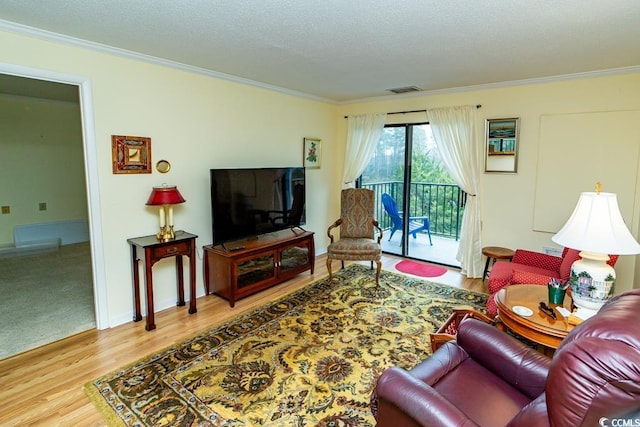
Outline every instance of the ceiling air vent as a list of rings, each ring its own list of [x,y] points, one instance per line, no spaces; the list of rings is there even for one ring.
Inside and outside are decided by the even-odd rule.
[[[405,87],[402,87],[398,88],[388,89],[388,91],[398,94],[402,94],[405,93],[422,91],[422,89],[418,87],[414,86],[409,86]]]

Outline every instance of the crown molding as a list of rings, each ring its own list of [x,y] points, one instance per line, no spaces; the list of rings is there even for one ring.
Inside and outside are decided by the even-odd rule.
[[[484,90],[488,89],[540,84],[601,77],[615,75],[635,73],[640,73],[640,66],[624,67],[586,72],[527,79],[491,83],[450,88],[427,90],[397,95],[386,95],[375,97],[370,97],[340,102],[337,104],[342,105],[371,102],[386,101],[427,96]]]
[[[297,91],[244,78],[189,65],[182,63],[110,46],[48,31],[11,22],[0,19],[0,30],[6,31],[72,46],[130,59],[136,60],[220,79],[240,84],[251,86],[292,96],[332,104],[336,104],[335,100],[328,99]]]
[[[456,93],[517,86],[540,84],[600,77],[614,75],[640,72],[640,66],[633,66],[536,78],[439,89],[421,91],[404,94],[376,96],[344,101],[338,101],[248,79],[189,65],[182,63],[110,46],[19,24],[0,19],[0,30],[6,31],[29,36],[126,58],[181,70],[280,93],[296,97],[337,105],[345,105],[371,102],[386,101],[435,95]]]

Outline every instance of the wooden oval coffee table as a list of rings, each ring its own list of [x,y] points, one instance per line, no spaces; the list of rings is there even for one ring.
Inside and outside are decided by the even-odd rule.
[[[555,349],[573,328],[561,314],[554,309],[557,305],[549,303],[547,286],[522,284],[508,286],[500,290],[495,296],[498,312],[498,318],[502,325],[517,334],[539,344]],[[552,318],[539,310],[539,302],[544,302],[555,311],[557,319]],[[529,309],[534,313],[528,317],[517,314],[512,309],[516,306],[521,306]],[[566,296],[563,305],[567,310],[571,311],[571,298]]]

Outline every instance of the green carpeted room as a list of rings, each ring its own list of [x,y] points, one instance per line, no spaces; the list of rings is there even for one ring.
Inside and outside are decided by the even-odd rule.
[[[1,329],[0,336],[3,345],[0,351],[0,358],[7,358],[85,331],[96,328],[91,268],[91,256],[88,242],[63,245],[56,251],[0,258],[0,267],[2,271],[0,278],[0,288],[4,297],[0,315],[1,325],[12,325]]]
[[[359,1],[322,3],[243,0],[227,4],[190,4],[166,1],[98,4],[69,0],[53,5],[9,0],[0,9],[0,287],[5,297],[0,304],[0,425],[245,425],[388,425],[390,407],[404,414],[401,404],[375,392],[379,377],[433,363],[434,334],[447,328],[445,350],[457,347],[457,310],[473,311],[462,324],[483,323],[523,346],[545,373],[566,333],[550,346],[518,336],[506,322],[533,319],[554,320],[535,303],[532,315],[505,316],[524,302],[510,303],[488,287],[486,247],[559,256],[567,245],[557,238],[584,192],[617,195],[618,221],[637,243],[640,227],[640,31],[640,6],[634,1],[499,2],[477,3]],[[637,252],[595,250],[585,245],[577,251],[615,255],[615,285],[599,304],[640,287]],[[373,190],[373,215],[365,214],[367,236],[351,236],[343,218],[344,189]],[[505,319],[481,320],[493,301]],[[536,390],[517,394],[516,406],[539,398]],[[435,425],[421,413],[407,425]],[[535,284],[530,275],[504,288]],[[552,416],[541,425],[564,425]],[[344,237],[363,240],[341,244]]]

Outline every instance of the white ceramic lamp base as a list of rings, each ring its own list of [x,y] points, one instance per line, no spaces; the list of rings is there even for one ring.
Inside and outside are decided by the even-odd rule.
[[[575,261],[572,266],[571,273],[571,296],[575,305],[580,308],[597,312],[612,295],[616,277],[615,270],[611,266],[606,263],[609,259],[609,255],[583,251],[580,254],[582,259]]]

